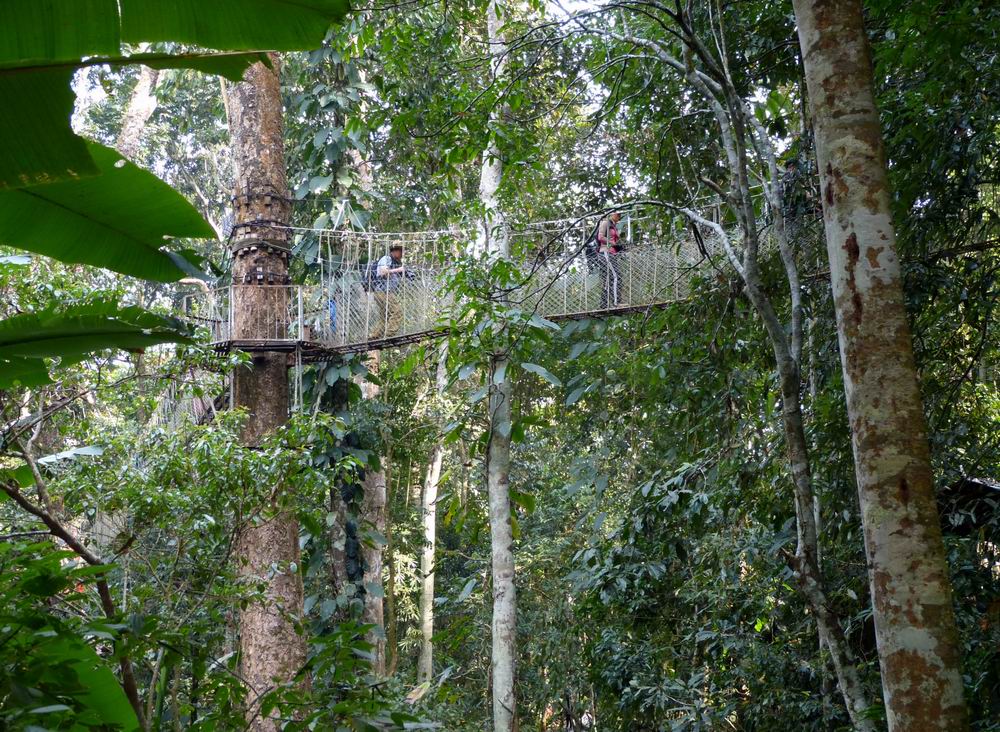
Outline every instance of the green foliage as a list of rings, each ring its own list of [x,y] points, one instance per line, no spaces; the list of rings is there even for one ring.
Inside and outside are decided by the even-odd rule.
[[[137,364],[99,350],[113,341],[81,339],[77,355],[10,356],[5,373],[22,368],[21,386],[0,395],[3,423],[16,425],[80,392],[94,395],[55,411],[37,436],[37,455],[56,455],[80,445],[105,445],[104,454],[42,465],[51,492],[105,556],[120,555],[107,575],[122,616],[98,628],[96,597],[59,579],[49,600],[31,595],[10,571],[0,574],[0,591],[24,622],[39,618],[92,664],[105,682],[117,672],[110,639],[126,640],[144,703],[152,703],[154,728],[238,729],[244,695],[233,636],[240,606],[265,597],[263,584],[242,579],[233,560],[239,529],[257,511],[293,510],[301,522],[299,567],[307,599],[300,629],[309,637],[309,692],[295,679],[268,692],[265,704],[294,728],[427,728],[477,732],[489,726],[490,558],[482,467],[490,427],[484,404],[492,382],[508,377],[515,391],[512,423],[499,426],[514,442],[511,481],[518,601],[518,704],[524,729],[581,729],[594,714],[601,730],[842,730],[848,723],[826,655],[779,552],[795,543],[772,351],[727,268],[691,285],[691,301],[633,317],[550,324],[525,306],[532,284],[512,261],[470,256],[451,261],[450,292],[458,300],[448,345],[450,382],[445,395],[436,393],[437,349],[419,347],[381,354],[378,399],[360,399],[361,358],[306,368],[304,401],[317,410],[253,450],[239,446],[242,415],[225,414],[226,363],[192,350],[148,349],[142,358],[146,376],[130,383]],[[504,7],[512,84],[490,86],[482,46],[484,3],[416,6],[355,19],[317,51],[284,59],[289,164],[297,194],[296,224],[327,223],[340,195],[351,197],[358,227],[415,231],[475,220],[482,150],[495,140],[506,165],[501,198],[512,221],[551,218],[635,196],[682,202],[725,180],[717,128],[677,75],[632,46],[550,20],[536,2]],[[998,476],[996,186],[995,9],[985,2],[933,3],[867,3],[918,360],[925,392],[937,485],[948,490],[966,476]],[[797,250],[809,322],[803,395],[817,495],[826,588],[872,699],[879,698],[877,665],[837,341],[822,251]],[[714,44],[778,147],[809,159],[794,23],[786,4],[693,4],[704,29],[721,12],[725,28]],[[221,224],[228,191],[227,137],[216,83],[190,72],[163,73],[141,158]],[[969,523],[977,508],[941,500],[974,730],[998,729],[996,520]],[[2,258],[0,283],[10,316],[71,313],[100,291],[166,307],[166,291],[44,261]],[[385,680],[372,674],[366,628],[350,619],[374,585],[333,586],[338,551],[350,552],[355,574],[363,545],[384,545],[387,635],[397,671]],[[434,676],[414,687],[424,539],[419,492],[437,444],[446,450],[437,511]],[[19,646],[0,661],[36,683],[49,717],[69,726],[96,713],[72,674],[44,675],[52,658],[40,645]],[[136,74],[117,65],[89,70],[86,83],[110,95],[86,111],[86,133],[113,142]],[[665,29],[643,14],[591,8],[581,20],[673,43]],[[385,469],[389,502],[386,532],[363,520],[362,469]],[[196,409],[175,428],[139,426],[158,403],[170,415],[170,381]],[[61,129],[72,104],[66,75],[38,86]],[[116,56],[121,36],[88,39],[52,36],[52,54],[90,42],[94,53]],[[8,502],[0,503],[0,525],[12,533],[42,529]],[[783,318],[780,264],[767,258],[762,274]],[[358,190],[355,152],[377,171],[370,195]],[[15,729],[33,707],[0,703]],[[12,151],[21,166],[38,165],[34,143]],[[320,240],[303,235],[296,251],[312,259]],[[214,69],[235,76],[244,62],[239,54]],[[19,557],[38,557],[54,550],[21,544]],[[497,351],[508,356],[503,374],[488,371]],[[22,465],[13,440],[3,468]],[[53,142],[66,169],[74,150]],[[352,526],[349,541],[333,533],[340,520]],[[197,12],[225,15],[231,6],[221,3]],[[526,245],[513,259],[530,261],[537,252]],[[40,20],[50,5],[23,5]],[[121,338],[159,335],[139,327]],[[268,14],[281,3],[253,3]]]
[[[68,123],[73,111],[75,96],[70,87],[73,68],[31,68],[14,73],[0,68],[0,92],[5,98],[16,101],[12,111],[0,118],[0,136],[9,141],[6,147],[9,151],[0,165],[0,191],[16,187],[43,184],[58,180],[74,179],[98,174],[97,166],[89,154],[85,140],[73,134]]]
[[[94,577],[93,568],[82,568],[73,552],[57,550],[50,542],[31,543],[16,541],[0,543],[0,643],[0,721],[6,730],[49,729],[139,730],[139,725],[134,712],[109,666],[109,641],[119,637],[124,626],[90,618],[85,594]]]

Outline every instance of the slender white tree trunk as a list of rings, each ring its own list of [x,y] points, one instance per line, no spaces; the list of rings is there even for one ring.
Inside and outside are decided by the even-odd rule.
[[[434,591],[435,581],[434,571],[436,542],[436,502],[444,452],[443,446],[440,442],[435,446],[428,468],[424,488],[422,505],[423,517],[423,543],[420,566],[422,580],[420,602],[420,616],[421,642],[417,678],[418,682],[429,681],[433,674]]]
[[[496,356],[493,361],[489,376],[492,381],[489,403],[491,432],[487,456],[487,473],[493,595],[492,638],[492,675],[494,732],[512,732],[517,729],[515,697],[516,675],[516,594],[514,581],[515,571],[509,490],[511,405],[511,383],[506,373],[507,361],[503,356]]]
[[[424,485],[422,501],[423,533],[423,544],[420,567],[422,582],[420,600],[420,614],[421,642],[417,676],[418,682],[429,681],[433,674],[434,591],[435,583],[436,519],[438,491],[444,456],[444,446],[443,439],[439,439],[433,450]],[[440,350],[436,376],[437,398],[442,399],[447,382],[447,343],[445,342]]]
[[[509,243],[504,219],[499,202],[498,195],[503,173],[503,165],[496,137],[491,135],[483,154],[480,183],[480,201],[484,211],[480,234],[479,249],[501,256],[509,256]],[[505,73],[507,48],[501,33],[502,22],[498,15],[498,5],[496,0],[491,0],[487,8],[487,39],[489,46],[488,52],[492,57],[492,77],[495,84],[501,84]],[[491,120],[498,118],[501,110],[496,107],[491,115]]]
[[[515,698],[516,674],[516,594],[514,582],[515,572],[509,490],[511,410],[512,388],[507,368],[508,362],[505,354],[499,353],[493,355],[488,376],[490,380],[489,413],[490,438],[487,453],[487,479],[490,531],[493,604],[491,661],[494,732],[515,732],[518,727]],[[496,139],[491,137],[483,156],[480,186],[480,199],[484,209],[483,238],[487,250],[492,256],[506,257],[510,255],[508,230],[500,209],[498,194],[503,172],[503,165]],[[491,0],[487,8],[487,37],[493,62],[493,79],[498,84],[505,74],[507,49],[501,34],[501,21],[496,0]],[[502,111],[497,107],[491,116],[495,119]]]
[[[794,0],[812,112],[822,185],[824,220],[869,572],[885,704],[889,730],[962,730],[968,728],[951,591],[934,494],[926,426],[913,356],[890,209],[890,197],[881,132],[874,96],[870,54],[860,0]]]

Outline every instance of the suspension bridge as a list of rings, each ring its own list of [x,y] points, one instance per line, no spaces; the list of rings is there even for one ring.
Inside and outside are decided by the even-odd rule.
[[[408,232],[374,232],[349,229],[293,229],[297,237],[314,236],[318,242],[319,280],[312,284],[255,283],[231,285],[190,294],[184,298],[184,315],[207,330],[209,342],[219,351],[288,352],[299,362],[333,361],[342,354],[365,352],[395,347],[444,335],[457,304],[446,279],[457,261],[475,248],[479,230],[457,227],[434,231]],[[623,210],[619,230],[626,249],[607,258],[587,256],[586,246],[601,218],[597,216],[509,225],[511,247],[522,262],[520,284],[508,297],[522,310],[552,321],[617,315],[660,307],[688,298],[692,281],[720,266],[726,255],[717,236],[694,230],[683,217],[666,215],[662,208]],[[394,317],[364,281],[367,264],[378,261],[396,244],[402,245],[405,271],[393,294],[398,314]],[[235,319],[234,307],[245,288],[253,288],[255,308]],[[720,208],[716,204],[702,211],[706,219],[720,221]]]

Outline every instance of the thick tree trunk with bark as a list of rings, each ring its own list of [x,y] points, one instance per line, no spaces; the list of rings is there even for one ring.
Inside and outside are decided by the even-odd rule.
[[[794,0],[811,106],[822,185],[824,219],[871,588],[886,710],[890,730],[961,730],[967,728],[958,643],[948,573],[935,500],[926,426],[913,356],[890,209],[890,198],[880,126],[874,96],[870,54],[860,0]]]
[[[286,291],[277,285],[287,284],[288,252],[288,231],[280,226],[289,222],[289,204],[282,136],[282,108],[277,58],[273,56],[274,70],[257,63],[248,70],[243,82],[227,88],[227,102],[236,174],[233,244],[233,332],[235,338],[259,338],[261,326],[278,334],[287,329]],[[247,712],[251,730],[277,730],[277,720],[260,716],[257,698],[277,685],[291,681],[306,660],[306,639],[294,629],[302,615],[303,595],[298,538],[299,526],[294,513],[277,505],[284,486],[275,486],[268,505],[262,506],[260,516],[241,530],[238,549],[240,572],[246,581],[265,586],[264,598],[240,611],[240,673],[249,686]],[[249,412],[243,439],[250,446],[287,422],[289,408],[287,358],[284,353],[254,354],[252,367],[235,373],[234,405]]]

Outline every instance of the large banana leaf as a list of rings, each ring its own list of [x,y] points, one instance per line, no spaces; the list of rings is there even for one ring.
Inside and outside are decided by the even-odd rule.
[[[82,62],[64,61],[40,62],[37,66],[0,68],[0,99],[17,101],[4,105],[0,113],[0,140],[17,142],[5,145],[5,154],[0,157],[0,190],[41,184],[57,180],[95,175],[99,172],[87,150],[86,141],[72,132],[69,121],[74,107],[74,97],[70,84],[75,69],[83,66],[103,64],[120,65],[139,63],[155,68],[184,68],[222,75],[232,81],[239,81],[248,67],[258,61],[269,62],[266,53],[250,52],[213,54],[193,53],[171,55],[151,53],[126,56],[107,56],[93,57]]]
[[[10,388],[15,382],[27,387],[48,381],[47,359],[58,358],[72,362],[87,354],[108,349],[140,349],[162,343],[189,343],[189,329],[182,321],[152,313],[137,307],[119,307],[114,302],[101,302],[23,314],[0,321],[0,389]]]
[[[28,65],[43,61],[75,61],[91,55],[118,55],[122,41],[130,43],[171,40],[224,50],[287,50],[308,49],[319,45],[330,25],[344,16],[350,8],[347,0],[137,0],[3,0],[3,21],[0,25],[0,65]]]
[[[72,134],[69,121],[73,102],[68,83],[75,67],[96,63],[133,63],[139,60],[156,68],[194,68],[238,80],[247,66],[260,58],[259,54],[236,56],[183,55],[175,57],[153,54],[144,59],[120,57],[121,42],[176,41],[225,50],[291,50],[319,46],[330,24],[348,12],[348,0],[57,0],[2,0],[0,15],[0,100],[0,140],[4,141],[5,154],[0,157],[0,190],[97,174],[79,138]]]
[[[0,25],[0,62],[32,62],[48,60],[67,61],[77,60],[85,56],[118,54],[121,42],[117,0],[3,0],[2,14],[3,21]]]
[[[21,314],[0,321],[0,358],[76,357],[83,354],[110,348],[139,349],[166,342],[190,342],[189,329],[182,321],[153,313],[138,307],[120,307],[111,302],[102,301],[88,304]]]
[[[233,82],[241,81],[247,68],[258,61],[270,65],[270,60],[267,54],[262,52],[229,53],[190,53],[168,54],[150,53],[134,54],[127,56],[96,59],[88,59],[86,63],[95,65],[99,64],[122,65],[139,63],[156,69],[190,69],[222,76]]]
[[[318,47],[331,24],[345,15],[349,8],[348,0],[206,0],[175,0],[169,3],[158,0],[121,0],[122,39],[127,42],[176,40],[210,48],[240,50],[252,49],[293,50]]]
[[[7,389],[18,384],[24,387],[34,387],[43,385],[51,382],[47,365],[42,359],[28,358],[0,358],[0,390]]]
[[[65,262],[95,265],[126,274],[158,281],[174,281],[192,273],[184,259],[161,249],[166,237],[214,238],[215,232],[187,200],[154,175],[126,161],[115,151],[95,143],[86,143],[101,175],[0,192],[0,243],[53,257]]]
[[[70,86],[74,68],[47,68],[20,69],[15,72],[0,70],[0,99],[4,100],[0,110],[0,138],[3,142],[3,153],[0,157],[0,189],[39,184],[54,180],[78,178],[97,174],[97,168],[88,151],[84,139],[72,133],[70,122],[75,98]]]

